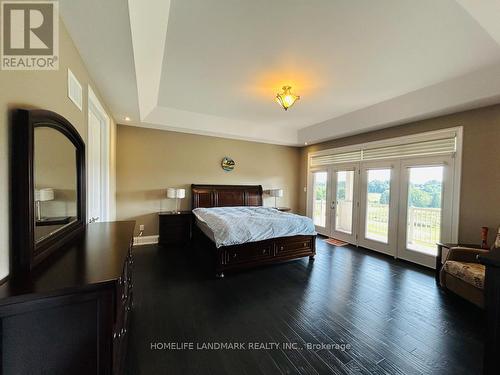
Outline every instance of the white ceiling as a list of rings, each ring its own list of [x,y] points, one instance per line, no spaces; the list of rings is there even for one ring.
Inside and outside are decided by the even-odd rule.
[[[149,0],[106,0],[61,0],[61,16],[118,123],[126,116],[133,117],[132,125],[292,145],[316,142],[409,121],[500,102],[500,2],[496,0],[355,0],[251,0]],[[302,97],[288,112],[283,111],[272,99],[285,83]]]

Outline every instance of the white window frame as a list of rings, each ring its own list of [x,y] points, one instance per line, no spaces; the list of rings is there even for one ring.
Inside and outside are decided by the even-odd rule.
[[[104,199],[102,199],[101,209],[99,221],[110,221],[110,206],[111,202],[110,189],[110,172],[111,150],[111,121],[105,110],[90,85],[88,85],[88,107],[87,120],[89,121],[91,112],[99,116],[103,120],[104,126],[102,130],[101,137],[101,189],[100,193]],[[89,202],[90,194],[95,193],[90,191],[90,184],[87,182],[88,189],[87,190],[87,202]],[[87,168],[89,167],[89,163],[87,161]],[[86,139],[90,139],[88,135]],[[86,176],[90,176],[89,172]],[[89,215],[86,216],[90,219]]]
[[[383,147],[407,143],[421,142],[422,141],[440,139],[447,136],[455,135],[456,139],[456,150],[453,156],[455,158],[454,169],[452,200],[452,224],[451,242],[458,242],[459,221],[460,209],[460,199],[462,164],[463,134],[463,126],[454,127],[404,136],[346,146],[336,148],[332,148],[308,153],[307,166],[307,194],[306,211],[308,216],[311,217],[312,208],[310,207],[312,195],[312,189],[311,172],[313,169],[311,166],[311,158],[318,156],[348,152],[372,148]],[[361,166],[365,163],[372,162],[373,160],[368,161],[361,161]],[[403,160],[414,157],[401,158],[398,160]],[[322,166],[325,169],[329,166]]]

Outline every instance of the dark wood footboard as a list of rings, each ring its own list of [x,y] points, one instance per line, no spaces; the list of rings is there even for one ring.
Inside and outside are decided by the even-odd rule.
[[[223,277],[225,271],[254,267],[266,264],[276,263],[308,256],[313,260],[316,253],[315,248],[316,235],[282,237],[255,242],[217,248],[214,243],[195,225],[194,228],[195,245],[202,251],[211,251],[214,257],[214,266],[216,277]]]

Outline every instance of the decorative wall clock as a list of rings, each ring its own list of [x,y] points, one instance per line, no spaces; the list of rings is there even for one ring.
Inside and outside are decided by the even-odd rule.
[[[221,166],[224,171],[229,172],[233,171],[235,164],[234,160],[231,158],[226,156],[222,159]]]

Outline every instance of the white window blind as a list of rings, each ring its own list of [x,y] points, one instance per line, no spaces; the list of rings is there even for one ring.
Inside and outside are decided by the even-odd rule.
[[[310,167],[315,167],[341,163],[364,161],[369,161],[385,159],[392,159],[410,157],[435,155],[444,154],[451,154],[456,152],[456,133],[443,134],[440,139],[430,139],[415,141],[408,140],[404,143],[404,139],[400,144],[395,144],[378,147],[367,145],[361,145],[359,150],[340,153],[323,154],[311,157],[310,162]]]
[[[453,138],[448,138],[425,141],[377,148],[367,149],[362,151],[362,160],[377,160],[391,158],[397,158],[432,155],[452,153],[456,151],[456,140],[454,136]]]
[[[311,166],[313,167],[334,164],[350,162],[356,162],[361,161],[361,150],[356,150],[358,151],[353,151],[349,152],[334,154],[327,155],[315,156],[311,158]]]

